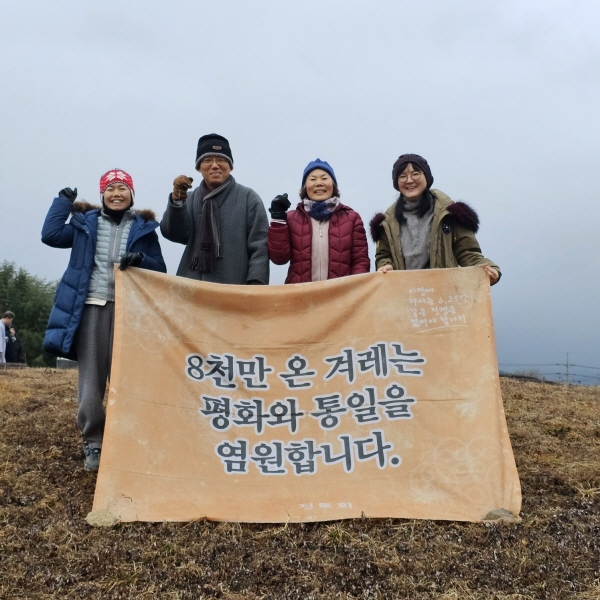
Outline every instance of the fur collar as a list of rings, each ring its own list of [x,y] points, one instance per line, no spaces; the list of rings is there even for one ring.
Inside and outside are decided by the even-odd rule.
[[[477,233],[479,228],[479,219],[477,214],[468,204],[460,202],[453,202],[446,207],[447,217],[457,224],[468,229],[474,233]],[[379,240],[381,233],[381,226],[386,217],[385,213],[376,213],[369,223],[371,236],[375,243]]]
[[[463,202],[460,201],[454,202],[447,207],[447,211],[456,223],[477,234],[479,227],[479,219],[477,214],[470,206]]]
[[[79,213],[83,214],[89,211],[94,210],[100,210],[102,207],[98,205],[93,205],[85,201],[77,201],[73,203],[71,212],[74,214]],[[155,212],[149,209],[144,209],[140,210],[134,209],[132,212],[136,215],[140,216],[145,222],[152,221],[156,220]]]
[[[85,201],[77,201],[72,204],[72,209],[71,211],[73,214],[80,213],[84,214],[85,213],[92,210],[98,210],[102,208],[97,205],[93,205]]]
[[[381,232],[380,227],[385,219],[385,213],[376,213],[372,218],[369,223],[370,230],[371,236],[374,242],[378,242]]]

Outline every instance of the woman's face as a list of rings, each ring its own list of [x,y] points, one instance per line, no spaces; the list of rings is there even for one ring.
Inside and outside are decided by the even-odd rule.
[[[310,200],[317,201],[321,201],[326,200],[332,197],[334,184],[332,177],[325,171],[321,169],[315,169],[308,174],[305,184],[307,195]]]
[[[415,202],[419,200],[427,187],[427,183],[426,178],[423,172],[413,168],[412,164],[410,162],[401,173],[398,178],[398,186],[401,193],[406,200],[410,202]]]
[[[103,195],[104,199],[104,203],[109,209],[116,210],[126,210],[131,204],[132,199],[130,190],[124,183],[116,183],[108,186],[105,190]]]

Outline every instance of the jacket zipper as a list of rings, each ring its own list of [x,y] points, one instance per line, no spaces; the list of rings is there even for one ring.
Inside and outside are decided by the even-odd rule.
[[[107,282],[108,284],[108,294],[113,296],[114,301],[114,269],[113,265],[119,263],[119,256],[117,250],[117,243],[120,250],[119,228],[121,224],[116,224],[112,245],[109,252],[109,265]],[[115,259],[115,254],[116,256],[116,262]]]
[[[117,242],[119,241],[120,242],[119,237],[119,229],[120,225],[117,225],[116,227],[111,250],[111,255],[109,259],[114,265],[116,263],[115,258]],[[119,244],[119,250],[120,248],[120,243]],[[116,257],[118,260],[118,255]]]
[[[321,256],[323,251],[322,242],[320,242],[319,247],[320,245],[319,258],[319,279],[321,280],[323,279],[322,266],[322,260]],[[322,228],[322,221],[319,221],[319,235],[321,239],[323,237]]]

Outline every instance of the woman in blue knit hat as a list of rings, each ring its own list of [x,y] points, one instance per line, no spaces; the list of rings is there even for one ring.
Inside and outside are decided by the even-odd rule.
[[[286,283],[300,283],[326,280],[344,276],[370,272],[370,264],[366,234],[363,223],[358,213],[340,202],[340,195],[333,167],[318,158],[308,164],[303,173],[300,201],[295,210],[287,210],[291,205],[286,194],[277,196],[270,205],[271,221],[268,233],[268,247],[270,260],[279,265],[290,263]]]

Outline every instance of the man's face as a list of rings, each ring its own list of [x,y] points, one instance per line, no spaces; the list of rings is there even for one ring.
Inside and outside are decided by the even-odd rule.
[[[13,320],[12,318],[4,317],[3,316],[2,321],[7,325],[12,325]]]
[[[224,158],[216,156],[207,156],[200,163],[198,170],[201,174],[206,184],[210,190],[214,190],[225,182],[229,176],[231,171],[231,167],[228,161]]]

